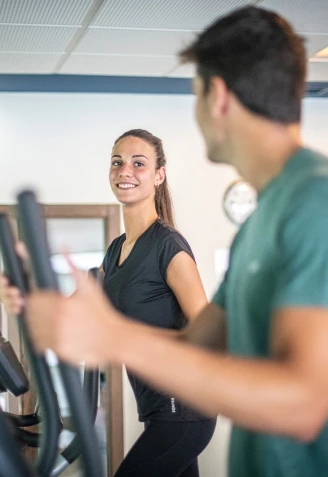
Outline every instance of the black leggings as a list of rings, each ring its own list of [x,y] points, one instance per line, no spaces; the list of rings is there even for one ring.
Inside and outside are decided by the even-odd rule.
[[[134,445],[128,453],[115,474],[115,477],[199,477],[197,457],[206,447],[212,438],[216,424],[216,419],[208,419],[197,421],[161,421],[151,420],[145,423],[145,429]]]

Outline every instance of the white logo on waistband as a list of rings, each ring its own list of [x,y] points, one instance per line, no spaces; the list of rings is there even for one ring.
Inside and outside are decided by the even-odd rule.
[[[171,409],[172,413],[175,413],[176,411],[175,402],[175,398],[171,398]]]

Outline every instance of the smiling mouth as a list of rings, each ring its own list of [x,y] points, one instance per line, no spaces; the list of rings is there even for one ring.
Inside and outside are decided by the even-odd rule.
[[[137,186],[136,184],[126,183],[120,183],[115,185],[120,189],[129,189],[136,188]]]

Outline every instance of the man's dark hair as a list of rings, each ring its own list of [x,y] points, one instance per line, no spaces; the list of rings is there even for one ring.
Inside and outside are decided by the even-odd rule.
[[[291,25],[285,20],[275,13],[264,9],[250,6],[233,11],[232,13],[217,20],[198,36],[197,40],[187,48],[180,52],[182,62],[192,62],[196,64],[198,75],[204,80],[206,94],[209,90],[211,77],[218,76],[224,80],[227,86],[236,96],[243,105],[251,111],[272,120],[283,123],[294,123],[300,121],[301,111],[301,102],[304,92],[306,69],[306,54],[303,38],[297,35]]]

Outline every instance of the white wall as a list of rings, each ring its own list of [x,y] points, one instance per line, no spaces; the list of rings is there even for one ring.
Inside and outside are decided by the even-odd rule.
[[[328,113],[327,115],[328,107],[328,99],[320,98],[306,98],[303,102],[302,132],[305,145],[308,145],[314,149],[328,155]]]
[[[168,159],[168,178],[173,197],[178,227],[189,241],[194,251],[205,287],[209,297],[216,287],[214,268],[214,249],[228,246],[236,229],[228,222],[222,210],[221,201],[225,189],[236,176],[234,171],[226,166],[216,166],[206,160],[203,144],[193,119],[193,98],[189,96],[164,95],[58,94],[0,94],[0,204],[13,202],[15,191],[26,185],[35,187],[38,191],[40,200],[45,203],[111,203],[115,201],[108,184],[108,170],[111,145],[118,135],[130,128],[145,128],[162,137]],[[327,113],[328,101],[324,99],[306,99],[304,103],[304,135],[306,143],[328,154]],[[225,457],[229,427],[226,420],[220,418],[218,429],[210,445],[201,457],[201,469],[203,477],[223,477],[225,473]],[[125,379],[125,448],[129,448],[141,430],[141,425],[137,423],[134,401],[129,386]]]
[[[224,189],[235,175],[229,167],[217,167],[204,159],[204,147],[194,123],[192,114],[193,98],[189,96],[118,95],[54,94],[0,94],[0,203],[13,202],[15,190],[24,185],[33,185],[39,192],[40,201],[47,203],[107,203],[115,201],[108,184],[108,170],[111,146],[116,137],[125,130],[135,127],[147,128],[163,139],[168,159],[168,177],[173,196],[178,226],[190,241],[195,253],[207,291],[211,293],[214,287],[213,252],[216,247],[225,246],[234,232],[234,227],[227,222],[221,207],[221,200]]]
[[[172,193],[178,227],[187,238],[193,248],[206,289],[210,297],[216,286],[214,267],[214,249],[227,246],[236,230],[226,219],[221,206],[222,196],[226,187],[236,177],[232,168],[214,166],[205,159],[204,146],[193,120],[193,96],[164,95],[46,94],[0,94],[0,203],[13,203],[16,190],[26,185],[35,187],[39,193],[39,199],[45,203],[110,203],[115,201],[108,184],[108,170],[111,146],[118,135],[130,128],[146,128],[163,139],[168,161],[168,178]],[[136,419],[135,405],[129,385],[125,379],[125,444],[126,450],[132,445],[142,428]],[[220,453],[224,448],[219,430],[201,459],[202,476],[215,477],[220,463]]]

